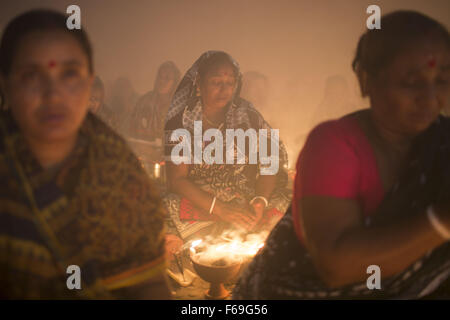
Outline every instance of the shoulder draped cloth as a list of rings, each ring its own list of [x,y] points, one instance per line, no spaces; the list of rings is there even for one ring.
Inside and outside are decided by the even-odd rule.
[[[392,299],[416,299],[425,297],[436,291],[442,284],[450,279],[450,242],[445,243],[427,254],[397,275],[381,280],[381,290],[368,290],[366,282],[358,283],[335,289],[328,288],[318,275],[307,251],[298,240],[294,230],[291,208],[287,212],[270,234],[265,246],[252,262],[241,278],[234,290],[234,298],[239,299],[367,299],[371,298]],[[437,203],[449,203],[450,195],[450,118],[440,116],[426,131],[417,137],[413,145],[406,170],[393,187],[386,195],[367,227],[387,224],[394,220],[405,219],[418,214],[423,214],[428,206]],[[450,297],[450,291],[446,297]]]
[[[31,153],[10,114],[2,113],[0,117],[1,132],[0,141],[0,175],[2,179],[0,186],[0,297],[16,299],[29,298],[93,298],[97,299],[114,297],[114,290],[133,286],[163,273],[165,268],[164,251],[164,213],[157,191],[153,187],[137,159],[122,139],[94,115],[88,114],[79,132],[79,142],[71,155],[56,169],[44,171]],[[69,290],[66,283],[73,272],[65,273],[69,265],[79,266],[81,273],[81,290]]]

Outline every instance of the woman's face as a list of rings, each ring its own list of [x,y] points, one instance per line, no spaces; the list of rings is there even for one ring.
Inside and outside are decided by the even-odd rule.
[[[425,130],[437,117],[442,109],[450,104],[450,84],[449,80],[450,64],[449,48],[442,43],[424,40],[398,55],[390,65],[381,72],[376,80],[369,84],[369,94],[375,120],[389,130],[404,135],[415,135]]]
[[[65,31],[36,31],[23,37],[18,45],[9,75],[1,78],[7,102],[17,123],[25,137],[47,143],[73,138],[77,133],[87,112],[93,78],[89,70],[88,59],[77,40]]]
[[[216,109],[220,109],[226,106],[231,101],[236,84],[236,79],[233,67],[229,64],[224,64],[211,69],[206,75],[204,79],[200,79],[200,91],[203,105],[210,108]]]
[[[164,69],[161,69],[158,75],[156,83],[156,88],[157,92],[161,95],[169,94],[171,91],[175,81],[175,75],[173,71],[167,68],[162,68]]]

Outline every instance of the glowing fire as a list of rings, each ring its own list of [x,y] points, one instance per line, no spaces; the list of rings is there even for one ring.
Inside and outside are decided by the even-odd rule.
[[[222,237],[214,238],[208,237],[204,239],[199,239],[192,242],[190,248],[191,255],[197,262],[205,264],[212,264],[214,261],[221,260],[227,261],[228,263],[250,259],[257,254],[260,249],[264,247],[264,241],[267,235],[268,234],[256,234],[244,237],[245,239],[239,235],[227,233],[221,236]]]

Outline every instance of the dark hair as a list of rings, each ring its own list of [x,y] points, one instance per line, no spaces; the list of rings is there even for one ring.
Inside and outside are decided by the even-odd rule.
[[[166,61],[159,66],[156,77],[155,84],[156,86],[156,82],[160,76],[162,70],[169,70],[173,72],[174,78],[174,82],[172,86],[172,88],[169,95],[173,95],[177,87],[180,80],[181,75],[180,71],[176,65],[173,61]]]
[[[177,83],[181,75],[180,71],[176,65],[173,61],[166,61],[160,65],[158,69],[157,76],[159,76],[160,72],[163,70],[169,70],[173,72],[174,73],[174,77]]]
[[[368,30],[360,37],[353,62],[352,67],[358,76],[361,83],[361,72],[366,72],[369,77],[376,77],[382,69],[388,65],[396,56],[416,41],[432,37],[434,39],[442,41],[450,47],[450,38],[448,30],[441,24],[435,20],[418,12],[401,10],[384,15],[381,19],[381,29],[376,29]]]
[[[82,29],[78,29],[68,30],[66,23],[66,16],[56,11],[44,9],[36,9],[24,13],[16,17],[10,21],[4,30],[0,43],[0,73],[5,76],[9,74],[19,43],[22,38],[30,33],[37,31],[43,31],[58,30],[66,32],[74,37],[79,43],[82,49],[85,53],[88,59],[89,72],[93,73],[93,57],[92,48],[86,32]],[[1,110],[4,106],[4,94],[0,91],[0,102]]]
[[[0,72],[4,75],[8,75],[10,71],[15,54],[19,43],[22,38],[32,32],[39,31],[43,31],[58,30],[66,32],[74,37],[79,43],[88,58],[89,69],[92,74],[93,70],[93,57],[92,48],[87,33],[82,29],[84,28],[69,30],[66,25],[67,17],[63,14],[56,11],[44,9],[38,9],[32,10],[15,17],[5,28],[0,43]]]
[[[229,64],[232,66],[234,73],[235,77],[238,78],[239,72],[237,68],[234,64],[230,56],[224,52],[217,52],[213,53],[203,61],[199,67],[198,72],[200,79],[205,79],[207,73],[211,71],[214,67],[220,66],[224,64]]]

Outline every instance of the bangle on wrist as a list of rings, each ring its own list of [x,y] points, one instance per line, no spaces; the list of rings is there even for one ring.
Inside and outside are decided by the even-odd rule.
[[[249,204],[252,205],[254,201],[256,201],[258,199],[262,200],[264,202],[265,206],[265,208],[267,208],[269,203],[268,204],[268,200],[265,197],[261,196],[256,196],[250,200]]]
[[[450,231],[441,221],[436,214],[432,206],[430,205],[427,209],[427,215],[431,225],[436,232],[443,238],[446,240],[450,240]]]
[[[215,198],[213,198],[209,212],[210,216],[211,215],[214,209],[216,201],[216,196],[213,197]]]

